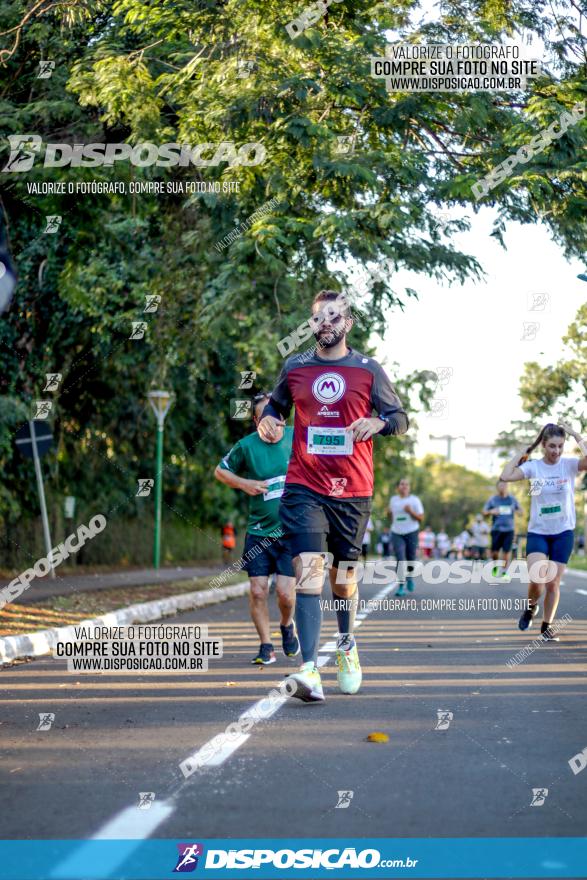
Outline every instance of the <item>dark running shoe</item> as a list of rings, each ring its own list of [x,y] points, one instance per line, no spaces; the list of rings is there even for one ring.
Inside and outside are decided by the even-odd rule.
[[[559,642],[560,640],[559,636],[555,632],[550,624],[543,623],[541,627],[541,636],[544,641],[549,642]]]
[[[252,664],[267,665],[276,662],[276,657],[272,643],[262,643],[257,656],[251,661]]]
[[[518,623],[519,629],[523,631],[531,627],[533,620],[539,612],[539,605],[537,604],[530,609],[525,609],[522,614],[520,618]]]
[[[282,640],[282,645],[284,654],[289,657],[293,657],[300,653],[300,648],[299,641],[296,634],[294,624],[292,623],[287,626],[280,625]]]

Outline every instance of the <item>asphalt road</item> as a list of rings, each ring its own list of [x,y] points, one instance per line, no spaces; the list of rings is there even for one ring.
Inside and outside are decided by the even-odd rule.
[[[515,625],[520,612],[506,607],[526,594],[521,585],[416,586],[417,611],[389,611],[393,590],[362,621],[357,637],[365,680],[359,695],[346,696],[337,692],[332,639],[336,629],[334,611],[326,612],[321,652],[326,703],[309,705],[289,699],[268,719],[260,722],[215,766],[205,766],[185,780],[178,766],[262,698],[297,664],[278,653],[278,662],[264,669],[248,664],[257,647],[244,598],[220,604],[165,621],[209,623],[210,633],[224,638],[224,656],[206,672],[84,675],[67,673],[64,660],[36,660],[1,672],[0,730],[2,775],[9,786],[10,810],[2,810],[3,838],[149,837],[198,839],[225,837],[407,837],[580,836],[585,835],[587,772],[572,773],[568,761],[587,746],[585,715],[587,624],[586,580],[566,574],[559,614],[573,618],[562,631],[560,643],[544,645],[513,669],[505,663],[539,633],[538,625],[523,635]],[[495,598],[507,606],[499,610],[429,611],[421,603],[432,598],[479,600]],[[51,730],[38,731],[39,713],[56,713]],[[138,809],[139,791],[156,793],[151,809]],[[365,738],[376,730],[388,734],[389,741],[375,744]],[[543,805],[532,805],[533,789],[548,789]],[[361,597],[382,596],[382,587],[362,587]],[[336,807],[341,791],[353,793],[347,807]],[[453,714],[444,730],[438,723],[438,710]]]

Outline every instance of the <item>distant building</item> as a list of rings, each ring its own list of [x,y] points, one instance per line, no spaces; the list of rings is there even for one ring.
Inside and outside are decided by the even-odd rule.
[[[477,471],[485,476],[497,477],[503,469],[504,463],[504,451],[492,443],[485,443],[465,442],[463,460],[456,462],[472,470]]]
[[[489,477],[497,477],[503,468],[504,460],[503,451],[493,443],[487,442],[471,442],[466,440],[464,436],[456,436],[448,435],[428,435],[428,439],[425,443],[426,452],[441,455],[452,462]]]

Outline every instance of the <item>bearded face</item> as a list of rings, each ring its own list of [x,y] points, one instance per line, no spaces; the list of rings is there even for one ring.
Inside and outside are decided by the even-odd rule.
[[[328,349],[333,347],[344,338],[351,325],[351,319],[345,315],[346,307],[334,300],[315,304],[311,320],[314,327],[314,337],[319,347]]]

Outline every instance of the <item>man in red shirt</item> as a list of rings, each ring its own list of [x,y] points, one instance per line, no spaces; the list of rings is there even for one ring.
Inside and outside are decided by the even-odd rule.
[[[362,676],[353,630],[358,598],[356,571],[350,563],[357,563],[370,512],[373,489],[372,437],[376,434],[389,435],[407,432],[408,418],[383,368],[374,360],[355,351],[347,345],[346,336],[354,324],[345,296],[325,289],[314,298],[311,320],[317,345],[314,349],[288,358],[257,428],[261,437],[271,442],[295,405],[293,448],[280,507],[280,519],[290,540],[296,578],[296,624],[304,662],[299,672],[289,677],[297,685],[295,696],[305,701],[325,700],[316,663],[322,618],[321,597],[327,558],[331,564],[330,577],[339,628],[337,647],[338,684],[343,693],[356,693],[360,687]],[[337,583],[339,562],[346,562],[343,583]]]

